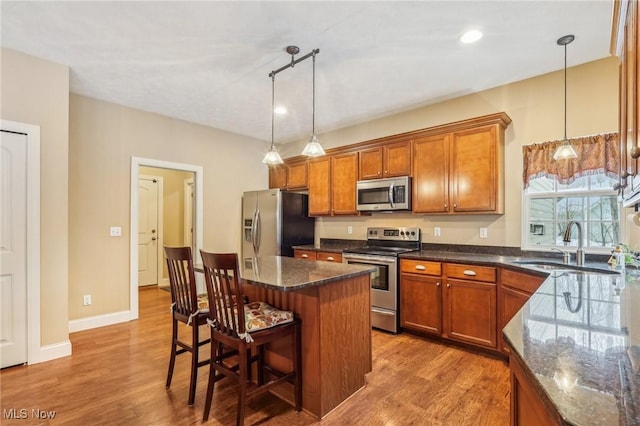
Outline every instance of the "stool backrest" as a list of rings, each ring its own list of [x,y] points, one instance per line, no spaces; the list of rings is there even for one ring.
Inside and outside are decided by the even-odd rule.
[[[211,326],[221,333],[231,337],[237,337],[245,334],[245,329],[243,296],[238,264],[238,257],[236,253],[208,253],[201,250],[201,256],[203,261],[205,280],[208,295]]]
[[[191,248],[189,247],[168,247],[164,247],[167,262],[171,293],[173,312],[188,316],[192,314],[198,310],[197,293]]]

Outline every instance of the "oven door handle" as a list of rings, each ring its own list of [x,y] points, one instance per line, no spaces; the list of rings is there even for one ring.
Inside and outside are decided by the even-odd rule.
[[[374,264],[394,264],[398,258],[388,258],[376,256],[368,256],[358,255],[344,254],[343,259],[348,261],[349,260],[361,261],[368,262]]]

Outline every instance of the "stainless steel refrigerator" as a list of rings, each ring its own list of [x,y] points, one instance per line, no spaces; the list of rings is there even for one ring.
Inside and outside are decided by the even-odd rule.
[[[244,192],[242,202],[242,258],[273,255],[293,257],[293,245],[314,244],[314,232],[315,218],[308,216],[308,195],[284,191],[280,189],[270,189],[268,190]]]

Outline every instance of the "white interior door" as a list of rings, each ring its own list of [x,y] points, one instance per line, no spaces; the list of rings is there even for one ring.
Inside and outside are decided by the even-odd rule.
[[[194,180],[191,178],[184,181],[184,246],[192,247],[192,251],[194,250],[193,243],[193,221],[194,185]]]
[[[138,286],[154,285],[158,284],[158,236],[159,232],[158,227],[158,197],[159,187],[157,178],[152,177],[140,176],[138,183],[138,205],[139,209],[138,244]]]
[[[0,173],[1,177],[0,192],[0,368],[20,364],[27,363],[27,242],[27,135],[2,131],[0,135]]]

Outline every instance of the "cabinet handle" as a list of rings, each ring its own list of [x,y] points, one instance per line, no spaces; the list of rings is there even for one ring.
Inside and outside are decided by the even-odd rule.
[[[463,274],[467,276],[475,276],[478,274],[475,271],[471,270],[464,270]]]
[[[334,261],[334,257],[329,256],[328,258],[327,256],[327,261]]]
[[[447,283],[446,286],[448,288],[450,288],[450,283]]]
[[[417,270],[421,270],[422,271],[426,270],[426,267],[423,265],[418,264],[418,265],[415,266],[416,271]]]
[[[307,254],[303,254],[302,253],[301,258],[308,258],[308,255]]]

